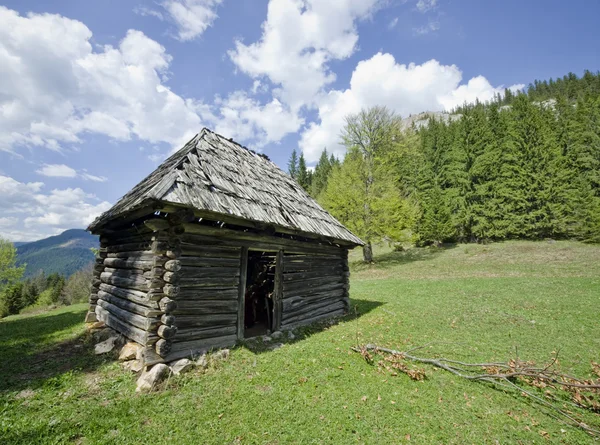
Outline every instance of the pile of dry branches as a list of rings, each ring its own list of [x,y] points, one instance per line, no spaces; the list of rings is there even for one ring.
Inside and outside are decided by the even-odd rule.
[[[600,437],[600,430],[589,426],[577,418],[577,414],[568,409],[569,405],[600,414],[600,379],[581,379],[558,371],[558,353],[554,354],[553,360],[543,366],[537,366],[533,361],[522,361],[518,357],[505,363],[468,363],[442,358],[425,358],[412,355],[414,351],[424,348],[429,345],[420,346],[404,352],[369,344],[352,348],[356,352],[360,353],[368,363],[377,365],[395,375],[399,372],[404,373],[414,380],[423,380],[426,376],[425,370],[408,366],[407,361],[431,365],[449,372],[464,379],[490,383],[497,386],[517,391],[558,414],[558,419],[568,425],[582,429],[592,435]],[[600,364],[592,363],[593,370],[600,378]],[[541,388],[544,394],[535,394],[531,387]]]

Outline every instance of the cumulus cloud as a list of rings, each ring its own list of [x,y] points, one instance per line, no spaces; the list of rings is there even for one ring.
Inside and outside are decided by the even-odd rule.
[[[234,50],[229,52],[229,56],[239,70],[256,79],[266,78],[277,87],[273,92],[276,98],[288,106],[295,114],[302,106],[313,106],[316,95],[327,85],[333,82],[337,76],[328,68],[329,61],[347,59],[355,50],[358,39],[356,21],[368,17],[383,2],[379,0],[342,0],[336,1],[304,0],[270,0],[268,7],[267,20],[262,24],[263,32],[259,41],[247,45],[243,41],[237,40]]]
[[[182,41],[187,41],[195,39],[205,32],[208,27],[210,27],[217,18],[216,10],[223,0],[167,0],[162,5],[177,28],[177,38]]]
[[[73,178],[77,176],[77,171],[63,164],[46,164],[35,172],[39,174],[50,177],[62,177]]]
[[[107,181],[107,178],[102,176],[97,176],[89,174],[86,170],[79,172],[72,168],[64,164],[44,164],[40,169],[36,170],[38,174],[49,177],[74,178],[80,178],[84,180],[88,180],[96,182],[103,182]]]
[[[361,108],[383,104],[403,117],[425,111],[447,111],[466,102],[472,102],[478,99],[483,101],[492,99],[494,95],[505,91],[502,86],[495,88],[481,75],[461,85],[462,73],[456,65],[443,65],[434,59],[420,65],[414,64],[398,64],[391,54],[378,53],[370,59],[359,62],[352,75],[349,88],[343,91],[333,90],[319,98],[319,122],[312,122],[305,128],[301,136],[300,145],[308,162],[316,161],[324,147],[341,156],[345,150],[339,143],[339,137],[346,115],[358,112]],[[521,89],[523,85],[514,85],[512,89]]]
[[[52,235],[69,228],[84,228],[96,217],[111,206],[108,202],[98,200],[94,195],[88,194],[79,188],[55,189],[48,192],[43,192],[44,184],[40,182],[28,183],[23,183],[7,176],[0,176],[0,205],[7,216],[0,218],[1,235],[15,241],[29,241]]]
[[[413,29],[414,34],[418,36],[426,35],[427,34],[438,31],[440,27],[439,22],[435,21],[430,21],[425,25],[420,27],[414,28]]]
[[[59,151],[63,144],[79,143],[83,134],[89,132],[102,134],[121,141],[137,138],[155,143],[179,144],[200,128],[200,120],[188,101],[172,92],[163,82],[171,60],[164,47],[139,31],[129,30],[117,47],[106,45],[95,51],[90,42],[93,33],[81,22],[52,14],[32,14],[21,16],[16,12],[0,6],[0,54],[0,150],[13,151],[19,146],[42,146]]]

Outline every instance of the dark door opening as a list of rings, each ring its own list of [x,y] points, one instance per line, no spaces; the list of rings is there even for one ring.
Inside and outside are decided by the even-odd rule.
[[[276,252],[271,252],[249,251],[248,255],[246,288],[244,301],[245,306],[244,323],[244,337],[248,338],[267,334],[271,332],[273,323],[273,296],[275,276],[276,260]]]

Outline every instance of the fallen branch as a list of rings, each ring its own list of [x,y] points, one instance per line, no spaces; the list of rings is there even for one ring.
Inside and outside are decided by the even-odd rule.
[[[557,371],[558,352],[549,363],[542,367],[536,367],[534,362],[525,362],[517,358],[505,363],[469,363],[443,358],[430,358],[414,356],[410,353],[425,347],[419,346],[407,351],[399,351],[368,344],[360,347],[353,347],[352,350],[361,354],[366,361],[371,364],[375,363],[374,354],[384,355],[384,360],[376,363],[394,374],[398,371],[405,373],[414,380],[424,380],[426,370],[409,368],[403,361],[410,361],[433,366],[468,380],[485,382],[509,389],[516,390],[542,405],[558,413],[560,421],[570,426],[580,428],[592,435],[600,437],[600,430],[591,427],[576,418],[557,404],[549,401],[525,388],[525,385],[541,388],[561,389],[570,395],[573,405],[600,414],[600,404],[597,397],[600,393],[600,378],[596,381],[577,378]],[[600,376],[600,365],[592,363],[593,370]],[[556,399],[548,389],[546,396]]]

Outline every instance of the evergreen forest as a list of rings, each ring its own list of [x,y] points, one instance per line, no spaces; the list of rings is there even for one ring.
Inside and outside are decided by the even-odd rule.
[[[520,239],[568,238],[600,243],[600,74],[586,71],[581,78],[571,73],[559,79],[535,82],[522,92],[507,91],[490,102],[467,104],[447,114],[439,114],[424,125],[405,128],[400,117],[384,107],[373,107],[348,116],[340,138],[347,151],[342,162],[324,151],[314,170],[308,171],[303,155],[293,153],[288,166],[289,172],[321,205],[366,242],[365,260],[371,261],[370,244],[384,240],[399,243],[408,242],[424,245],[437,245],[448,242],[478,242]]]

